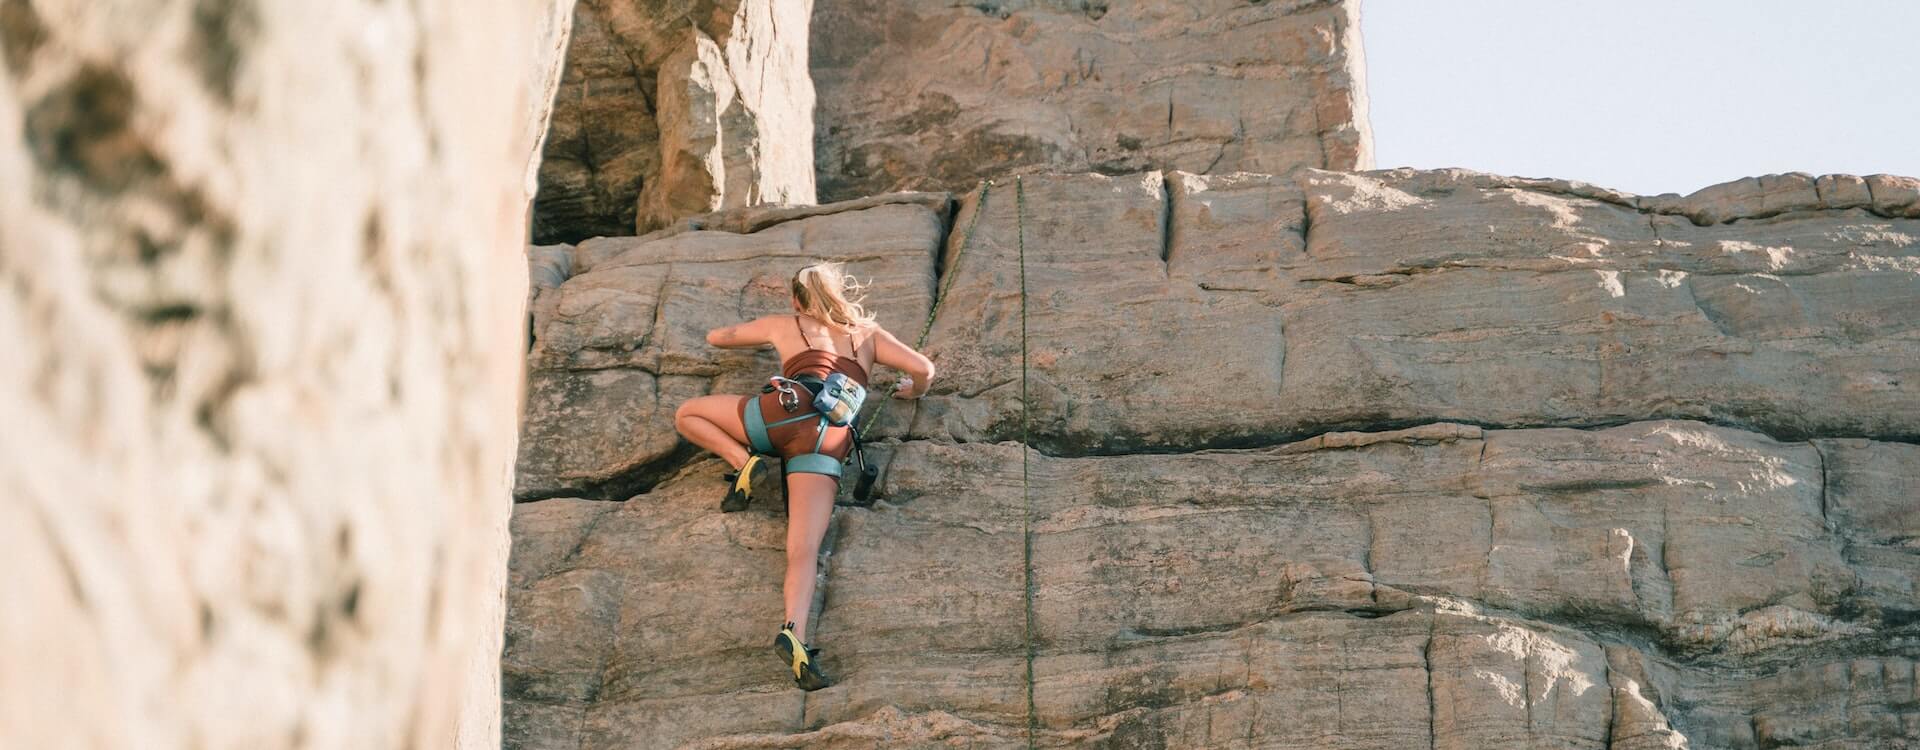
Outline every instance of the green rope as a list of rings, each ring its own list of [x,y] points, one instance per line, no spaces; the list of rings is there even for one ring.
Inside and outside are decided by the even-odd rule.
[[[985,212],[987,198],[991,183],[983,181],[979,187],[980,196],[959,247],[955,250],[953,259],[944,279],[937,289],[927,318],[913,348],[917,352],[924,348],[941,305],[958,275],[959,261],[972,239],[981,214]],[[868,418],[865,425],[855,432],[862,435],[879,421],[890,403],[896,399],[889,397],[881,401]]]
[[[1021,429],[1023,517],[1023,563],[1025,614],[1024,640],[1026,663],[1027,738],[1029,750],[1035,746],[1037,729],[1034,664],[1036,653],[1033,638],[1035,618],[1032,555],[1032,502],[1030,493],[1029,468],[1030,442],[1028,377],[1028,302],[1024,245],[1024,192],[1022,180],[1016,176],[1016,217],[1018,260],[1020,284],[1021,360]]]

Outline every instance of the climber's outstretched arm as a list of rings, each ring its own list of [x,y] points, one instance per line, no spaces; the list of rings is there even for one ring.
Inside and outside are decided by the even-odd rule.
[[[875,335],[875,361],[906,373],[912,380],[911,387],[894,395],[900,398],[919,398],[929,391],[935,372],[935,367],[930,359],[899,341],[889,332],[880,329]]]
[[[706,337],[708,344],[716,347],[727,348],[756,348],[766,346],[773,343],[769,334],[768,317],[763,317],[755,320],[711,330]]]

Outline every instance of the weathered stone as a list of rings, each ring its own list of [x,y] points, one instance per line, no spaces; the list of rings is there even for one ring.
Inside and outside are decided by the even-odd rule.
[[[766,205],[719,211],[685,218],[642,236],[641,241],[660,239],[687,231],[706,230],[748,234],[781,223],[810,217],[861,210],[883,205],[898,204],[920,205],[944,217],[952,210],[952,196],[947,193],[921,192],[896,192],[819,205]],[[628,244],[623,238],[592,243],[600,247],[615,248]]]
[[[490,748],[499,746],[498,671],[515,412],[522,371],[529,182],[565,42],[570,1],[318,3],[0,1],[0,333],[9,345],[1,364],[0,559],[10,586],[0,616],[0,745],[9,748]]]
[[[688,215],[761,204],[814,203],[815,197],[812,148],[814,92],[808,70],[810,0],[582,0],[575,21],[576,42],[567,52],[567,70],[555,110],[534,216],[536,242],[576,242],[592,236],[642,233]]]
[[[1819,198],[1819,207],[1825,209],[1868,208],[1872,206],[1871,194],[1864,179],[1854,175],[1825,175],[1818,178],[1815,185]]]
[[[818,91],[815,154],[822,198],[832,200],[897,190],[967,190],[983,179],[1023,171],[1127,173],[1160,168],[1207,173],[1250,171],[1280,174],[1302,166],[1341,169],[1372,167],[1356,2],[1234,3],[1206,0],[1141,3],[1000,1],[957,4],[938,0],[818,0],[812,72]]]
[[[1920,217],[1920,179],[1888,175],[1874,175],[1864,178],[1872,197],[1873,210],[1880,215],[1914,218]]]
[[[1627,194],[1573,182],[1405,170],[1372,173],[1071,175],[998,180],[963,198],[940,253],[894,223],[909,214],[937,234],[939,211],[875,200],[853,210],[721,214],[641,240],[593,240],[574,252],[586,272],[543,296],[534,375],[578,384],[533,443],[574,444],[555,459],[602,467],[527,493],[535,498],[619,475],[664,482],[603,516],[683,517],[658,532],[598,525],[582,544],[576,517],[538,548],[592,550],[603,533],[631,544],[515,590],[556,643],[528,643],[515,668],[539,678],[512,698],[532,737],[579,716],[584,748],[651,742],[709,747],[1026,746],[1035,746],[1544,747],[1898,746],[1920,733],[1913,693],[1906,627],[1920,607],[1914,521],[1916,313],[1920,313],[1920,227],[1860,202],[1867,179],[1832,176],[1791,189],[1709,192],[1705,225]],[[879,237],[920,315],[938,262],[947,291],[927,349],[942,371],[929,398],[891,410],[873,429],[885,469],[877,505],[836,511],[818,636],[840,684],[792,706],[745,702],[779,677],[754,633],[646,632],[704,657],[623,682],[616,699],[578,689],[584,644],[601,642],[605,578],[717,560],[732,588],[620,583],[614,597],[692,630],[721,617],[733,628],[777,609],[775,542],[752,557],[677,541],[719,500],[714,462],[684,472],[663,416],[685,394],[744,390],[773,362],[699,347],[698,329],[745,317],[730,289],[780,302],[743,264],[792,257],[753,238],[831,221],[835,236]],[[725,527],[774,538],[779,517],[706,516]],[[600,646],[611,676],[634,652]],[[710,289],[677,276],[698,257]],[[1851,686],[1800,698],[1839,672]],[[1024,435],[1054,457],[1001,442]],[[521,506],[529,520],[547,515],[550,501]]]
[[[541,294],[555,289],[574,274],[574,248],[568,245],[530,246],[527,259],[528,264],[529,286],[526,306],[529,344],[533,341],[532,312]]]
[[[585,697],[566,690],[572,656],[509,678],[510,716],[583,711],[585,728],[557,744],[729,747],[863,746],[885,726],[895,746],[1026,744],[1028,655],[1037,746],[1251,746],[1372,747],[1627,747],[1738,746],[1756,715],[1779,737],[1803,736],[1867,747],[1911,737],[1905,718],[1916,709],[1902,618],[1871,614],[1916,607],[1914,595],[1863,592],[1842,547],[1863,530],[1850,517],[1822,517],[1823,487],[1853,487],[1862,497],[1919,480],[1915,464],[1867,459],[1867,452],[1911,447],[1861,441],[1861,460],[1824,466],[1815,447],[1694,422],[1645,422],[1604,429],[1484,430],[1441,424],[1267,449],[1056,459],[1012,446],[911,441],[892,447],[878,505],[837,509],[816,631],[838,685],[806,696],[804,711],[765,692],[783,678],[763,647],[778,608],[779,512],[716,514],[718,462],[705,462],[627,503],[537,502],[517,507],[514,610],[545,624],[515,646],[531,654],[598,648],[609,686]],[[615,577],[622,624],[611,637],[598,635],[599,605],[551,593],[600,574]],[[1743,632],[1759,601],[1816,624],[1797,631]],[[1811,710],[1798,697],[1836,678]]]
[[[1717,224],[1743,218],[1763,218],[1794,210],[1809,210],[1823,207],[1812,176],[1802,172],[1746,178],[1701,189],[1683,198],[1669,194],[1645,199],[1641,205],[1652,211],[1685,215],[1700,226]]]
[[[1865,208],[1883,217],[1920,218],[1920,179],[1876,174],[1865,178],[1851,175],[1826,175],[1816,178],[1802,172],[1749,178],[1707,187],[1683,197],[1675,194],[1639,197],[1633,203],[1645,211],[1682,216],[1701,226],[1750,219],[1766,218],[1789,212],[1828,209]]]
[[[933,260],[942,235],[944,214],[921,201],[858,203],[842,211],[812,210],[807,218],[780,223],[746,234],[710,230],[666,233],[656,237],[595,239],[575,248],[575,267],[587,269],[536,299],[526,415],[515,486],[522,498],[581,493],[620,498],[658,478],[685,451],[672,426],[672,412],[684,399],[709,393],[749,393],[779,367],[771,352],[715,350],[703,337],[710,328],[790,310],[787,281],[800,266],[815,259],[845,259],[851,274],[870,284],[870,303],[882,322],[903,337],[912,337],[925,319],[933,294]]]
[[[1673,416],[1748,426],[1785,437],[1840,435],[1903,437],[1920,433],[1920,337],[1920,224],[1851,210],[1801,212],[1702,227],[1678,217],[1643,213],[1602,190],[1561,191],[1554,186],[1458,171],[1341,174],[1309,171],[1298,184],[1259,176],[1040,176],[1000,182],[966,199],[954,224],[964,229],[983,210],[975,232],[950,234],[946,253],[953,293],[941,311],[928,347],[944,376],[912,416],[910,435],[981,442],[1018,437],[1023,417],[1036,445],[1067,454],[1270,443],[1334,428],[1379,427],[1443,419],[1491,425],[1591,424]],[[1024,413],[1018,400],[1023,324],[1030,400]]]
[[[575,11],[571,41],[538,174],[538,191],[532,212],[532,235],[537,243],[574,242],[591,236],[632,234],[636,224],[639,193],[644,181],[660,174],[660,128],[651,102],[654,79],[638,68],[599,13],[600,2],[580,2]]]

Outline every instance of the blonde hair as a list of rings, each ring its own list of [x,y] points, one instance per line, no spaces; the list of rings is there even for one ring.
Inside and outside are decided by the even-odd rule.
[[[874,325],[874,316],[862,306],[864,284],[844,272],[844,264],[837,262],[820,262],[801,268],[790,282],[791,295],[802,312],[833,327],[848,331]]]

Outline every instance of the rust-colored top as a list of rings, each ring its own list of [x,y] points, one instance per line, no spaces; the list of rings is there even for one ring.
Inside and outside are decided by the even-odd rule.
[[[807,349],[787,359],[782,366],[783,376],[790,378],[805,376],[823,379],[829,374],[836,371],[840,372],[864,387],[868,384],[868,373],[856,359],[832,351],[813,348],[810,340],[800,323],[799,316],[795,316],[794,321],[808,347]]]
[[[768,436],[778,455],[784,458],[814,452],[816,444],[820,453],[844,460],[853,446],[851,427],[826,425],[811,419],[768,428]],[[809,348],[783,362],[783,376],[791,379],[803,376],[824,379],[828,374],[838,371],[865,387],[868,375],[858,360],[830,351],[813,348],[802,326],[801,333]],[[764,393],[754,396],[742,396],[738,412],[744,423],[747,403],[758,398],[763,419],[770,423],[787,417],[814,412],[810,398],[802,398],[793,411],[787,411],[778,393]],[[796,315],[795,322],[799,328],[800,322]]]

